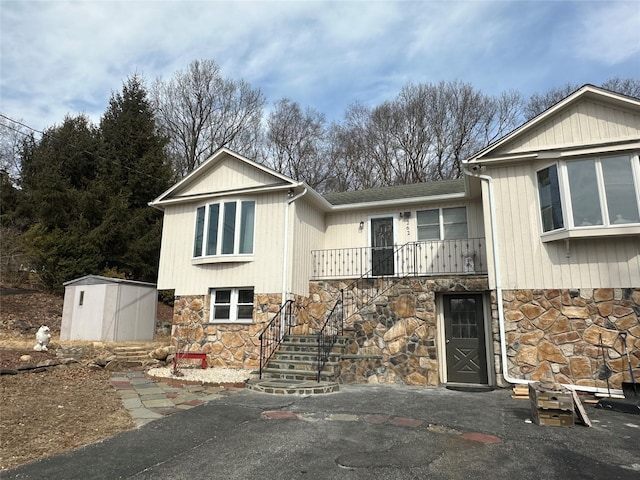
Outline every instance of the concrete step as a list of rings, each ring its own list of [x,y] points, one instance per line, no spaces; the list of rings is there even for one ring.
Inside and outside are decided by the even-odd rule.
[[[336,382],[328,381],[317,382],[314,380],[304,380],[278,379],[265,378],[261,379],[252,379],[246,384],[246,388],[263,393],[289,395],[312,395],[332,393],[339,391],[339,386]]]
[[[282,341],[278,347],[278,351],[287,352],[295,352],[313,354],[317,355],[318,348],[318,344],[304,343],[296,343],[294,342]],[[332,353],[336,355],[340,355],[343,350],[343,345],[334,345],[332,349]]]
[[[293,380],[299,381],[304,380],[316,380],[317,376],[317,371],[309,370],[281,369],[269,367],[263,370],[263,377],[272,379]],[[333,381],[333,372],[321,371],[320,376],[321,380]]]
[[[317,361],[299,360],[282,359],[278,358],[274,358],[269,361],[268,367],[273,369],[290,370],[317,371]],[[324,369],[333,369],[331,368],[339,363],[337,362],[331,362],[327,361],[324,366]]]
[[[307,344],[316,345],[317,347],[318,341],[317,333],[312,335],[284,335],[283,343]],[[346,345],[348,338],[347,336],[336,336],[336,345]]]
[[[311,362],[317,362],[317,352],[281,351],[279,350],[274,353],[272,358],[278,361],[288,361]],[[337,362],[340,358],[340,354],[330,354],[328,360],[328,361]]]

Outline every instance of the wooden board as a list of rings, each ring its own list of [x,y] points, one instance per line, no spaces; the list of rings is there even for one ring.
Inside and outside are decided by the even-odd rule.
[[[592,425],[584,408],[580,399],[575,390],[571,390],[574,403],[575,410],[577,413],[578,417],[582,423],[588,427],[591,427]]]

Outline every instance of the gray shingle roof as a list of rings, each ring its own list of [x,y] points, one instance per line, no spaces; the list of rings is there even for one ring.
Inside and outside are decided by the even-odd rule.
[[[465,183],[463,178],[458,179],[424,183],[375,188],[355,191],[329,193],[322,195],[326,200],[333,205],[341,205],[367,203],[382,201],[410,199],[413,198],[437,196],[460,193],[465,193]]]

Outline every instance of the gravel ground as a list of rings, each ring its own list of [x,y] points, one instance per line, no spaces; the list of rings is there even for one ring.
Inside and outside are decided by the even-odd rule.
[[[160,367],[147,370],[147,374],[152,377],[157,377],[193,381],[199,381],[208,384],[243,383],[249,379],[258,377],[251,370],[224,368],[215,368],[199,369],[195,368],[181,369],[180,376],[173,375],[173,369],[170,367]]]

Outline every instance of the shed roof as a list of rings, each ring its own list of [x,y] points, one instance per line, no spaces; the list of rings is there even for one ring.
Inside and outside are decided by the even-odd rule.
[[[367,203],[395,200],[401,201],[407,199],[445,196],[455,194],[465,194],[465,182],[464,178],[451,180],[384,187],[379,187],[363,190],[333,193],[328,193],[323,195],[326,200],[334,206],[339,205],[343,205]]]
[[[96,275],[87,275],[82,277],[68,281],[63,283],[63,286],[78,285],[91,285],[114,284],[124,284],[156,288],[156,284],[131,280],[107,277]]]

